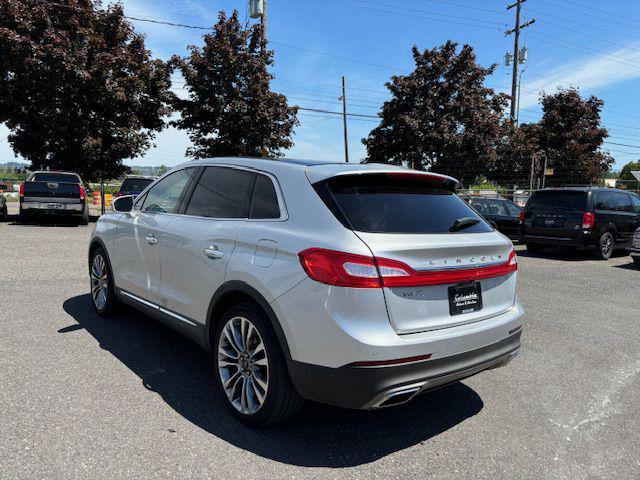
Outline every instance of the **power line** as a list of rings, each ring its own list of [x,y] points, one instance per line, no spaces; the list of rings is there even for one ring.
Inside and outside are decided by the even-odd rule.
[[[299,107],[299,110],[312,112],[323,113],[342,116],[343,114],[342,112],[338,112],[322,109],[311,108],[305,107]],[[380,117],[373,115],[362,114],[352,113],[347,113],[347,116],[351,117],[368,118],[375,119],[379,121]]]
[[[588,6],[586,6],[580,3],[569,0],[559,0],[562,2],[569,4],[575,5],[583,9],[591,10],[597,12],[608,15],[623,19],[628,21],[630,20],[635,21],[640,23],[640,21],[634,20],[624,16],[603,10]],[[563,8],[568,8],[566,7],[560,7]]]
[[[455,24],[493,30],[499,30],[498,26],[490,26],[486,23],[493,24],[496,22],[490,22],[481,20],[471,19],[467,22],[451,20],[440,18],[393,11],[370,7],[363,7],[358,8],[364,8],[370,11],[408,17]],[[327,3],[331,3],[345,7],[352,7],[355,5],[350,5],[338,2],[334,0],[319,0]],[[398,9],[403,7],[394,7]],[[479,23],[469,23],[471,22],[477,22]],[[485,22],[484,24],[478,22]]]

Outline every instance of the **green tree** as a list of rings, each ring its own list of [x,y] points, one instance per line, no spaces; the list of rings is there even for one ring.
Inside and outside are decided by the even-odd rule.
[[[533,159],[534,176],[540,175],[542,165],[539,144],[540,126],[536,123],[526,123],[514,128],[505,123],[505,132],[497,146],[497,153],[498,159],[489,174],[492,179],[502,184],[509,185],[528,185],[531,177],[531,168]]]
[[[384,103],[380,112],[381,122],[363,141],[367,149],[366,162],[387,163],[402,165],[421,170],[432,170],[453,175],[467,182],[473,181],[479,174],[486,173],[496,161],[496,145],[504,130],[502,119],[507,97],[484,86],[485,78],[492,74],[496,65],[485,68],[477,64],[472,46],[464,45],[458,52],[457,43],[449,41],[442,46],[421,52],[414,46],[412,51],[416,69],[406,76],[393,76],[386,85],[393,97]]]
[[[197,158],[231,155],[244,156],[282,156],[281,150],[292,147],[291,135],[297,123],[297,107],[288,107],[286,96],[270,91],[270,82],[273,78],[267,69],[272,63],[273,54],[269,51],[261,52],[261,32],[257,25],[245,30],[239,23],[237,10],[228,18],[222,11],[212,33],[205,35],[203,47],[190,46],[190,55],[185,58],[174,57],[173,63],[183,74],[188,99],[176,99],[175,105],[182,117],[173,123],[179,128],[187,131],[193,145],[187,151],[187,155]]]
[[[554,94],[542,94],[540,102],[544,113],[539,124],[539,149],[547,156],[547,165],[554,173],[546,178],[546,185],[577,184],[589,184],[598,183],[615,160],[607,153],[600,150],[604,141],[608,136],[608,131],[602,127],[600,114],[604,101],[593,96],[583,99],[578,89],[572,88],[560,89]]]
[[[634,182],[638,180],[632,175],[631,171],[640,171],[640,160],[633,162],[629,162],[623,166],[621,170],[618,178],[621,180],[629,181],[633,180]]]
[[[77,171],[86,180],[115,178],[128,171],[122,160],[142,155],[150,146],[156,132],[165,127],[163,118],[168,112],[167,104],[173,99],[170,90],[170,69],[164,62],[152,59],[143,39],[125,19],[121,4],[113,4],[103,10],[96,0],[61,0],[57,2],[34,0],[0,0],[0,123],[5,123],[10,130],[9,141],[15,153],[30,161],[33,169],[51,168]]]

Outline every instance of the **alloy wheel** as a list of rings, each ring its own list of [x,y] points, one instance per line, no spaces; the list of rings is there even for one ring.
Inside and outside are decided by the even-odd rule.
[[[92,298],[95,306],[98,310],[102,310],[106,307],[108,288],[108,278],[106,264],[103,256],[99,253],[94,256],[92,263],[90,275],[91,281],[91,290]]]
[[[222,329],[218,343],[217,364],[220,379],[227,398],[236,410],[245,415],[251,415],[257,412],[264,404],[267,394],[269,383],[269,369],[267,355],[262,337],[255,326],[246,318],[238,316],[230,319]]]
[[[609,233],[605,233],[602,238],[600,244],[601,251],[604,258],[608,258],[612,254],[613,250],[614,242],[613,236]]]

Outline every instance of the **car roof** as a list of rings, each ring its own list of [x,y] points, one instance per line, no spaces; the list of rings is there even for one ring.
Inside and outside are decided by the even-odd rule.
[[[533,193],[551,191],[580,191],[584,192],[593,191],[613,191],[620,190],[614,188],[598,186],[569,186],[565,187],[546,188]]]
[[[421,175],[421,174],[435,176],[458,183],[457,179],[432,172],[410,170],[401,166],[376,163],[353,163],[284,158],[276,158],[272,159],[266,158],[242,157],[218,157],[214,158],[200,159],[181,164],[179,167],[216,164],[225,165],[234,165],[252,167],[269,171],[276,167],[304,170],[312,183],[336,176],[347,174],[381,173],[390,172],[410,172]]]

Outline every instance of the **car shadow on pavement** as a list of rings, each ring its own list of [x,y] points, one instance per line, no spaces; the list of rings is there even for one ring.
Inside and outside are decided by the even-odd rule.
[[[476,392],[460,382],[423,395],[403,406],[373,411],[346,410],[308,402],[297,416],[287,422],[259,430],[250,429],[232,417],[215,387],[209,355],[202,349],[177,333],[144,315],[128,309],[112,318],[103,319],[93,311],[90,294],[73,297],[65,301],[62,308],[79,323],[58,330],[63,334],[83,328],[98,341],[100,347],[110,352],[141,378],[144,387],[160,395],[168,405],[190,422],[231,444],[269,459],[293,465],[336,468],[354,466],[372,462],[389,454],[423,442],[459,424],[483,410],[483,402]]]

